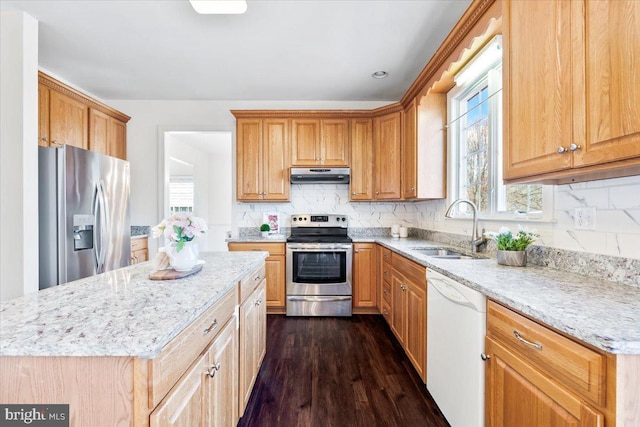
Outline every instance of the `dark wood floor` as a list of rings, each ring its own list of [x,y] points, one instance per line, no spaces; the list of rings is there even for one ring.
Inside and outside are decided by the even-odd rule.
[[[448,426],[446,422],[382,317],[373,315],[355,315],[351,318],[300,318],[269,314],[267,324],[267,352],[247,408],[238,426],[304,427],[353,426],[371,427],[380,426]]]

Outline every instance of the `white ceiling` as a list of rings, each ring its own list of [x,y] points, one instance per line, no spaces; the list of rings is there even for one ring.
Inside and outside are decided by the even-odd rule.
[[[400,99],[469,5],[469,0],[249,0],[247,13],[240,15],[197,15],[187,0],[74,0],[24,1],[0,0],[2,10],[22,9],[39,21],[39,66],[104,99],[225,100],[320,100],[343,101],[394,101]],[[390,77],[380,80],[373,79],[370,74],[378,70],[387,70]]]

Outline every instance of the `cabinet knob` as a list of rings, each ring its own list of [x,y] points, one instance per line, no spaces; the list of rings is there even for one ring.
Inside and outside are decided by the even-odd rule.
[[[489,355],[482,353],[481,355],[481,359],[484,361],[486,361],[490,359],[490,355]]]
[[[558,146],[557,153],[562,154],[567,153],[567,148],[560,146],[559,148]]]
[[[43,141],[47,142],[48,141],[48,137],[47,138],[46,136],[41,138],[42,140]]]
[[[55,140],[52,140],[51,143],[59,146],[60,146],[64,145],[60,143]]]
[[[213,378],[218,370],[220,370],[221,366],[219,362],[214,365],[210,366],[212,367],[205,373],[210,377]]]
[[[377,190],[375,194],[378,195],[379,195],[379,192]]]
[[[571,151],[575,151],[581,149],[581,146],[579,145],[574,144],[576,143],[571,143],[569,147],[570,152]]]
[[[411,191],[415,191],[415,187],[411,187]]]
[[[355,249],[354,251],[355,253],[359,253],[359,249]]]
[[[355,197],[356,193],[357,192],[352,192],[352,196],[353,194]]]

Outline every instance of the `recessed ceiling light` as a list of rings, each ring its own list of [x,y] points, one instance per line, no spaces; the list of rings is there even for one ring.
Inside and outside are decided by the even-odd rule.
[[[247,4],[246,0],[189,0],[195,11],[200,14],[241,14],[246,12],[247,8]]]
[[[376,79],[382,79],[387,77],[388,75],[389,74],[385,71],[380,70],[382,71],[377,71],[372,74],[371,76]]]

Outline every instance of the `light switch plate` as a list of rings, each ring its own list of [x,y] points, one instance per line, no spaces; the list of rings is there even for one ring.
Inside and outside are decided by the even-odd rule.
[[[574,213],[574,228],[580,230],[595,230],[596,226],[596,207],[583,207],[581,208],[575,208]]]

